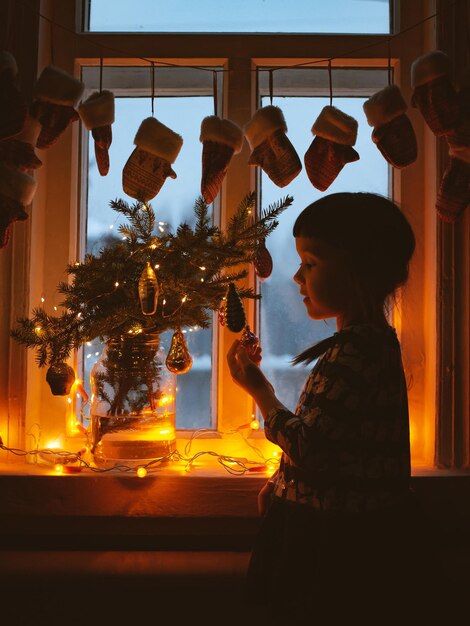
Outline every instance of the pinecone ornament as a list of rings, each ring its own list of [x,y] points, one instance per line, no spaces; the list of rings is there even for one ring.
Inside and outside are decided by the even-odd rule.
[[[261,239],[255,252],[253,260],[254,268],[255,272],[260,279],[263,280],[267,278],[271,275],[273,267],[273,261],[270,253],[266,247],[265,242],[265,238]]]
[[[228,287],[226,298],[226,316],[225,323],[228,329],[233,332],[239,332],[246,326],[246,320],[244,308],[241,300],[238,294],[234,283],[232,281]]]
[[[169,371],[176,374],[183,374],[188,372],[192,366],[192,358],[190,354],[182,332],[179,328],[173,335],[169,351],[166,360],[166,366]]]
[[[148,261],[146,266],[143,271],[140,278],[138,287],[139,297],[142,313],[145,315],[152,315],[156,312],[159,290],[156,274]]]
[[[72,367],[63,362],[50,366],[46,375],[46,380],[50,387],[52,394],[58,396],[63,396],[68,395],[75,380],[75,373]]]

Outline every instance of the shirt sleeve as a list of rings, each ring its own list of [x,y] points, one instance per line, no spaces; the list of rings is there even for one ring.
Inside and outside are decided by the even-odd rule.
[[[367,355],[362,348],[347,338],[342,338],[324,355],[320,367],[314,370],[307,381],[298,414],[294,414],[284,407],[275,408],[268,413],[265,420],[265,434],[268,440],[278,445],[296,466],[310,472],[328,471],[326,465],[334,456],[347,454],[348,448],[354,451],[357,447],[360,436],[360,422],[368,408],[374,369],[370,359],[366,368]]]

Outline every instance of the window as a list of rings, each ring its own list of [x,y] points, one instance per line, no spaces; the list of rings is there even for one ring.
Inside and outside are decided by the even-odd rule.
[[[221,4],[219,0],[201,0],[196,4],[190,0],[175,0],[171,3],[157,2],[150,0],[120,0],[113,3],[113,15],[109,15],[109,4],[104,0],[91,0],[89,12],[89,31],[162,32],[257,33],[275,32],[292,33],[364,33],[390,33],[390,9],[388,0],[380,0],[371,3],[366,0],[335,0],[328,3],[313,2],[309,0],[296,0],[287,12],[284,0],[241,0],[235,4],[227,1]]]
[[[372,23],[371,12],[388,10],[388,2],[347,2],[363,12],[362,25],[369,25],[374,34],[333,34],[329,25],[321,36],[277,32],[268,36],[252,33],[241,37],[230,32],[199,35],[195,25],[186,34],[176,29],[155,34],[143,32],[112,32],[121,27],[106,19],[109,29],[103,34],[104,25],[95,20],[91,1],[91,24],[84,10],[85,2],[65,3],[53,0],[46,16],[77,35],[64,36],[62,29],[42,20],[40,26],[42,40],[39,68],[49,63],[51,49],[56,64],[79,77],[82,71],[90,88],[99,84],[99,65],[103,57],[103,87],[116,89],[125,75],[122,68],[131,71],[133,84],[123,83],[123,91],[116,91],[118,107],[111,157],[111,176],[120,176],[123,160],[129,155],[138,119],[150,115],[150,61],[169,63],[175,71],[189,66],[225,68],[219,101],[222,115],[243,127],[268,93],[265,68],[285,68],[274,73],[274,102],[280,104],[287,117],[289,133],[300,156],[311,139],[310,126],[328,96],[326,59],[333,57],[334,103],[359,117],[361,162],[346,167],[335,185],[351,184],[353,172],[374,162],[379,167],[372,181],[376,190],[389,188],[411,222],[417,235],[418,247],[408,286],[393,317],[400,335],[406,371],[410,381],[409,397],[413,431],[413,463],[432,465],[434,445],[435,398],[435,266],[433,189],[423,184],[424,177],[435,169],[435,145],[416,110],[408,109],[419,140],[419,158],[415,165],[389,177],[386,166],[368,136],[371,130],[361,117],[361,100],[385,83],[388,60],[388,19],[382,27]],[[44,167],[38,173],[39,186],[31,221],[30,267],[21,265],[20,279],[28,286],[30,309],[44,297],[46,307],[57,304],[56,285],[65,278],[64,268],[83,254],[87,246],[85,213],[88,170],[86,160],[80,165],[81,145],[86,138],[76,123],[47,154]],[[44,381],[44,370],[38,371],[32,355],[14,347],[11,352],[7,398],[25,398],[25,408],[12,399],[9,410],[10,443],[23,445],[36,423],[51,436],[62,431],[67,407],[63,398],[52,397]],[[249,152],[247,144],[232,161],[218,203],[214,207],[214,218],[224,225],[246,191],[257,188],[262,206],[290,192],[295,197],[296,207],[283,214],[281,224],[270,241],[290,231],[293,214],[304,203],[301,186],[306,183],[303,172],[287,189],[274,188],[247,164]],[[211,425],[226,446],[232,430],[249,421],[254,409],[250,399],[234,387],[224,358],[234,335],[225,329],[217,328],[211,353],[213,384]],[[197,90],[189,75],[171,84],[172,73],[157,66],[155,116],[166,115],[164,106],[179,101],[182,107],[193,98],[195,121],[165,119],[166,124],[185,135],[186,144],[197,146],[199,124],[206,111],[212,112],[211,88]],[[284,354],[295,354],[302,345],[296,336],[290,349],[276,345],[270,325],[276,321],[275,308],[281,299],[268,292],[275,286],[269,279],[260,286],[266,308],[259,311],[251,300],[246,307],[249,322],[263,336],[265,362]],[[90,238],[108,234],[113,220],[106,212],[109,199],[121,195],[121,182],[94,178],[90,158],[88,245],[94,245]],[[391,52],[395,81],[400,84],[407,103],[412,99],[409,78],[410,65],[426,48],[421,31],[411,31],[406,37],[394,39]],[[400,1],[392,14],[393,32],[403,30],[423,18],[422,7]],[[183,152],[175,164],[179,179],[169,182],[163,191],[173,198],[183,179]],[[11,283],[12,315],[28,314],[27,304],[20,304]],[[121,115],[127,106],[132,108],[134,117],[120,140]],[[297,124],[298,110],[311,106],[309,117],[301,127]],[[295,65],[316,62],[317,73],[293,69]],[[132,3],[133,14],[148,17]],[[13,354],[25,360],[24,372]],[[321,322],[318,335],[328,331]],[[121,140],[128,143],[118,155]],[[192,206],[193,192],[188,192],[188,203]],[[278,287],[288,300],[290,292]],[[253,272],[248,283],[255,287]],[[173,213],[162,219],[169,223]],[[260,434],[260,448],[266,443]],[[53,46],[47,45],[52,32]],[[197,182],[188,180],[188,189]],[[306,193],[315,198],[313,188]],[[199,419],[188,427],[200,425]],[[364,189],[365,180],[357,182]]]

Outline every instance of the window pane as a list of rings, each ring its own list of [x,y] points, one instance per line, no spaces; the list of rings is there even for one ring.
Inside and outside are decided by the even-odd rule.
[[[178,178],[174,180],[168,178],[159,193],[150,203],[155,211],[160,228],[174,230],[183,221],[187,221],[192,226],[194,222],[193,211],[194,202],[200,193],[201,157],[201,145],[199,139],[200,122],[204,117],[213,113],[213,97],[168,97],[155,99],[155,117],[183,137],[184,144],[173,166]],[[110,151],[110,171],[106,177],[101,177],[96,167],[93,140],[89,141],[87,238],[87,252],[98,254],[101,246],[108,240],[118,235],[116,231],[123,218],[110,208],[109,202],[117,197],[133,203],[134,199],[126,196],[122,190],[122,170],[134,147],[133,140],[142,120],[151,114],[150,98],[115,98],[115,121],[113,125],[113,139]],[[177,428],[211,428],[211,351],[212,329],[186,329],[185,335],[193,361],[192,369],[186,374],[177,377]],[[88,382],[91,369],[101,351],[102,345],[85,346],[84,361],[84,380]],[[168,351],[172,333],[168,331],[162,335],[162,344]]]
[[[303,350],[337,331],[335,318],[324,321],[310,319],[307,315],[298,286],[292,279],[298,268],[299,261],[296,251],[292,230],[295,219],[304,208],[323,194],[311,185],[304,169],[288,187],[281,189],[274,185],[266,175],[262,174],[262,206],[266,207],[286,194],[293,195],[294,204],[280,216],[279,225],[266,241],[273,260],[274,268],[271,276],[259,285],[262,298],[260,305],[260,339],[263,352],[262,369],[275,388],[279,398],[289,409],[294,410],[303,384],[313,364],[307,367],[290,365],[291,359]],[[335,98],[333,104],[358,121],[358,136],[355,148],[360,156],[360,160],[346,165],[325,193],[332,193],[344,191],[369,191],[387,195],[388,189],[388,165],[371,139],[371,128],[368,124],[362,108],[365,98],[348,98]],[[303,157],[313,138],[310,128],[323,107],[330,103],[328,98],[289,97],[285,98],[274,98],[273,103],[281,108],[285,116],[288,129],[288,136],[303,163]],[[270,102],[265,96],[262,101],[264,107]]]
[[[168,2],[149,0],[114,0],[111,12],[109,0],[91,0],[89,19],[89,31],[160,32],[253,33],[389,33],[390,23],[390,8],[388,0],[331,0],[327,2],[320,0],[297,0],[288,4],[283,0],[241,0],[231,3],[218,0],[175,0]]]

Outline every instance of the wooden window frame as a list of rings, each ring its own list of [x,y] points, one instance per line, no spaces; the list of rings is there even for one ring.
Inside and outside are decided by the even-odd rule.
[[[439,171],[438,156],[442,151],[416,110],[408,109],[418,138],[419,159],[412,167],[393,174],[394,196],[414,228],[417,239],[417,252],[411,268],[410,281],[404,291],[394,318],[402,346],[404,362],[409,378],[410,411],[421,435],[414,449],[414,466],[465,466],[468,462],[468,298],[458,298],[468,266],[468,214],[459,230],[437,222],[434,206]],[[36,74],[50,62],[51,48],[60,67],[78,76],[81,64],[98,64],[101,55],[107,56],[107,63],[136,63],[130,55],[183,64],[225,64],[229,72],[224,88],[224,116],[243,126],[256,109],[255,65],[293,65],[310,60],[338,57],[338,51],[363,49],[360,58],[339,58],[337,64],[387,64],[389,35],[211,35],[80,33],[83,22],[81,1],[34,0],[28,13],[24,9],[15,54],[19,64],[23,91],[30,96]],[[43,376],[38,376],[33,354],[9,339],[9,330],[18,316],[28,315],[31,308],[63,278],[66,264],[76,259],[80,245],[80,187],[84,173],[78,166],[80,136],[78,123],[68,130],[60,141],[43,155],[44,166],[38,173],[38,191],[27,222],[15,225],[13,237],[0,262],[0,278],[5,296],[1,301],[0,352],[0,430],[7,446],[27,447],[30,428],[39,421],[48,430],[63,422],[64,404],[51,397]],[[218,389],[217,408],[219,433],[214,432],[211,448],[217,448],[217,437],[241,424],[253,413],[253,404],[247,395],[236,392],[224,357],[234,337],[225,328],[219,332],[217,368]],[[410,67],[414,59],[437,46],[433,20],[393,41],[391,51],[397,81],[407,102],[411,102]],[[221,224],[229,218],[229,207],[237,206],[242,190],[255,189],[256,172],[246,166],[248,148],[245,143],[241,158],[235,160],[222,189]],[[420,0],[413,3],[395,1],[393,9],[393,32],[400,32],[436,11],[435,0]],[[77,38],[39,18],[38,12],[78,33]],[[457,17],[440,1],[441,9],[455,27]],[[249,303],[246,314],[252,324],[255,318],[255,304]],[[20,42],[27,40],[37,47],[37,51],[22,48]],[[116,49],[108,59],[109,49]],[[457,361],[463,369],[457,372]]]

